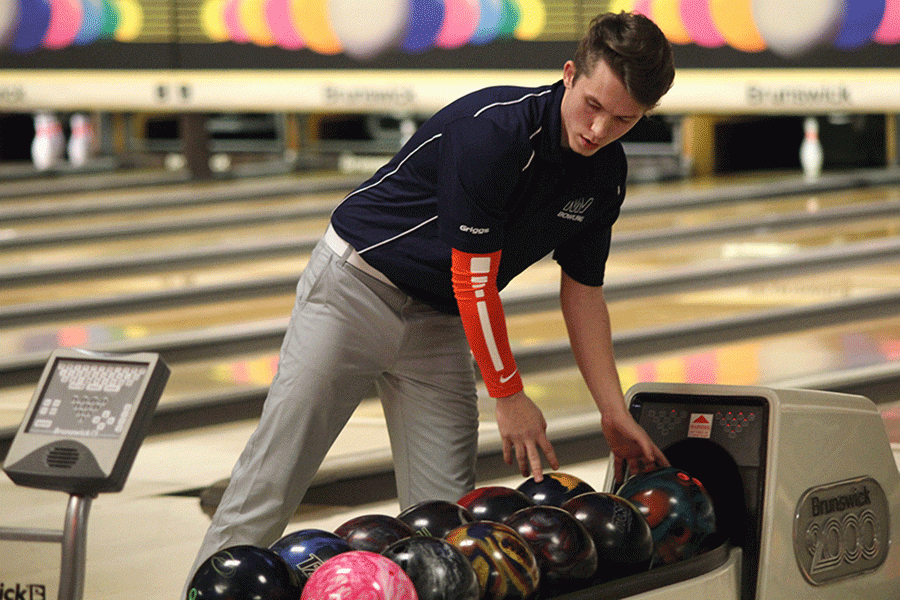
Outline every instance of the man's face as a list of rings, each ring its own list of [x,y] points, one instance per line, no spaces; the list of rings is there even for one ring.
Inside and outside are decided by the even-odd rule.
[[[561,106],[562,134],[562,146],[582,155],[590,156],[606,145],[618,139],[633,127],[648,109],[633,99],[622,82],[601,59],[597,63],[592,73],[583,73],[575,80],[575,64],[571,61],[565,63],[563,77],[565,90]]]

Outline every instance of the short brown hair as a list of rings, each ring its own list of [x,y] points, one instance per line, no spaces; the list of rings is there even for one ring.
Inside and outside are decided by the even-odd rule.
[[[648,18],[638,13],[621,12],[600,14],[592,20],[587,32],[578,45],[574,59],[576,80],[581,74],[590,75],[601,58],[621,80],[629,94],[640,104],[649,108],[656,106],[661,98],[671,87],[675,76],[672,48],[662,31]]]

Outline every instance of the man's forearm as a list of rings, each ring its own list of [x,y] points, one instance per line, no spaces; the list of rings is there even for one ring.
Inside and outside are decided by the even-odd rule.
[[[624,407],[624,401],[613,351],[610,319],[602,288],[583,285],[563,274],[561,285],[561,305],[575,359],[593,399],[602,413]]]

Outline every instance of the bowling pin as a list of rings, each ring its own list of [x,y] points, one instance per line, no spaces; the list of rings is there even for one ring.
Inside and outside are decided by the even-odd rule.
[[[50,113],[49,118],[52,155],[53,164],[58,164],[63,158],[66,148],[66,143],[65,136],[62,125],[55,114]]]
[[[819,139],[818,128],[818,121],[813,117],[807,117],[804,122],[804,138],[800,147],[800,160],[805,180],[808,181],[814,181],[818,179],[822,170],[824,159],[824,155],[823,148]]]
[[[62,136],[61,126],[54,116],[45,112],[40,112],[34,115],[35,133],[31,147],[32,160],[36,170],[45,171],[53,167],[57,162],[61,154],[60,143]]]
[[[87,116],[81,113],[77,113],[71,116],[70,125],[71,130],[67,148],[67,153],[70,164],[77,168],[82,167],[86,164],[90,157],[93,143],[93,130],[90,121]]]

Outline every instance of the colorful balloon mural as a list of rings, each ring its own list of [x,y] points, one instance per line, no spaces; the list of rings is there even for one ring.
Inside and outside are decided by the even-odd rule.
[[[393,48],[408,53],[418,53],[434,48],[450,50],[469,44],[483,45],[497,39],[510,38],[533,41],[544,31],[547,19],[544,0],[264,0],[262,9],[258,8],[260,0],[205,0],[201,8],[203,31],[210,41],[222,41],[222,35],[232,42],[269,45],[269,38],[281,47],[291,49],[307,48],[321,54],[345,54],[364,60]],[[252,22],[268,26],[259,43],[253,34]],[[239,20],[242,26],[222,28],[220,24]],[[291,4],[290,19],[285,18],[284,3]],[[249,16],[256,12],[262,13],[255,21]]]
[[[893,44],[900,42],[900,0],[795,0],[791,3],[780,0],[615,0],[610,4],[617,10],[640,12],[654,20],[674,44],[695,44],[702,47],[714,48],[726,45],[744,52],[759,52],[765,50],[787,57],[799,56],[826,44],[842,50],[852,50],[870,43]]]
[[[198,0],[197,26],[207,42],[229,42],[294,50],[306,49],[322,55],[344,54],[363,61],[391,50],[412,54],[435,49],[451,50],[466,45],[480,46],[499,39],[538,40],[546,30],[548,18],[546,0]],[[771,52],[786,57],[800,56],[824,45],[848,52],[869,44],[900,44],[900,0],[637,0],[612,0],[606,4],[606,10],[641,12],[655,21],[675,45],[693,44],[705,48],[729,47],[745,53]],[[0,51],[20,53],[86,45],[100,40],[135,41],[144,30],[144,10],[139,0],[0,0]]]
[[[133,41],[142,31],[144,15],[143,9],[137,0],[0,0],[0,51],[9,51],[17,53],[26,53],[42,49],[54,50],[72,46],[81,46],[90,44],[101,39],[112,39],[123,42]]]

